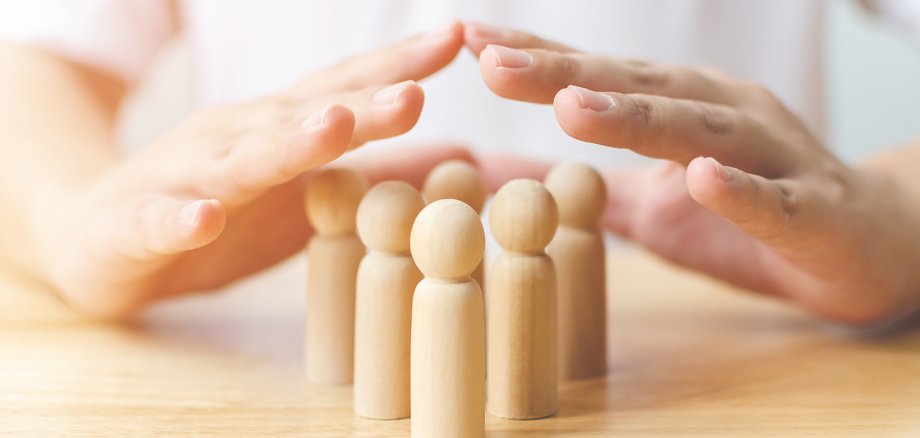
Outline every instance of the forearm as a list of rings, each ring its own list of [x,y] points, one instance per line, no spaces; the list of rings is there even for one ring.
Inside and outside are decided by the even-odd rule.
[[[66,200],[111,166],[117,158],[114,136],[115,111],[123,88],[118,82],[36,49],[18,45],[0,44],[0,122],[0,212],[0,261],[34,275],[43,275],[37,242],[38,237],[51,231],[47,218],[65,221],[73,212],[68,210]]]

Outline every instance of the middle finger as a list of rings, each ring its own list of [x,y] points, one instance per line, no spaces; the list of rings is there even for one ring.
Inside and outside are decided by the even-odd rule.
[[[541,49],[515,49],[502,46],[490,45],[480,53],[480,69],[485,82],[495,93],[503,97],[535,103],[551,103],[557,92],[570,84],[594,90],[644,94],[730,105],[737,104],[736,85],[723,78],[717,78],[693,69],[633,60],[624,60],[598,55],[575,52],[563,52]]]

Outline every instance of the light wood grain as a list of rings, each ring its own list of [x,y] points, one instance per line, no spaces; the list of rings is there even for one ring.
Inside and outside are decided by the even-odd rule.
[[[486,186],[481,174],[471,163],[461,160],[448,160],[435,167],[428,175],[423,186],[422,192],[427,202],[431,202],[442,199],[456,199],[465,203],[475,210],[478,215],[482,213],[488,193]],[[482,288],[485,284],[484,279],[484,264],[482,261],[473,272],[472,277]]]
[[[577,380],[601,377],[607,373],[605,268],[604,263],[605,252],[603,238],[599,232],[560,225],[552,242],[546,249],[555,266],[558,283],[557,297],[558,307],[558,367],[559,377],[564,380]]]
[[[482,291],[471,275],[484,253],[484,231],[479,215],[468,205],[456,199],[444,199],[432,202],[420,212],[413,225],[410,239],[412,255],[425,277],[418,285],[413,296],[411,339],[411,434],[413,438],[482,438],[484,434],[485,400],[485,324]]]
[[[362,200],[357,213],[358,233],[368,252],[359,266],[356,283],[354,390],[354,409],[359,415],[377,419],[396,419],[410,417],[410,336],[413,293],[422,276],[409,253],[411,228],[416,217],[425,205],[421,195],[411,186],[403,182],[387,181],[374,186]]]
[[[607,204],[607,193],[603,178],[595,169],[580,163],[563,162],[554,166],[545,179],[545,185],[555,200],[559,211],[559,227],[547,250],[555,265],[558,281],[558,348],[559,378],[566,380],[577,380],[601,377],[607,373],[606,325],[605,254],[603,235],[598,224],[604,208]]]
[[[520,179],[510,181],[496,192],[489,216],[490,228],[502,251],[490,266],[487,298],[487,409],[490,414],[505,418],[524,420],[543,418],[553,414],[558,410],[557,368],[557,281],[553,260],[543,251],[555,234],[558,222],[558,211],[552,196],[542,184],[533,180]]]
[[[608,252],[610,375],[606,378],[563,384],[560,388],[560,410],[555,416],[543,420],[515,421],[486,416],[487,438],[514,438],[637,436],[666,437],[774,436],[791,437],[914,437],[920,435],[920,333],[915,328],[874,336],[860,335],[825,325],[773,301],[733,291],[704,278],[666,266],[645,254],[630,252]],[[257,280],[222,293],[191,297],[161,305],[131,327],[90,322],[64,308],[37,284],[0,272],[0,435],[20,437],[148,437],[195,436],[408,437],[410,420],[382,421],[361,418],[352,412],[351,387],[324,387],[307,384],[303,378],[303,280],[302,256]]]
[[[362,174],[348,168],[328,168],[314,177],[307,192],[305,201],[306,215],[315,232],[308,245],[308,257],[309,263],[306,314],[307,324],[305,336],[305,375],[308,381],[323,384],[340,385],[353,383],[356,277],[359,265],[365,253],[365,247],[356,235],[356,215],[361,200],[368,189],[368,182]]]

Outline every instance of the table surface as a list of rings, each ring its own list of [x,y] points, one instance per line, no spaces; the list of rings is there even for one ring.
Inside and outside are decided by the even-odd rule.
[[[700,276],[668,266],[650,256],[634,251],[621,251],[608,256],[610,372],[607,378],[561,385],[559,413],[552,418],[529,421],[505,420],[487,416],[487,437],[706,436],[920,436],[920,329],[909,327],[886,333],[858,333],[819,322],[774,301],[736,291]],[[275,436],[346,437],[408,436],[409,420],[379,421],[358,418],[351,410],[351,388],[310,386],[302,379],[303,329],[303,260],[298,258],[267,274],[220,293],[175,300],[151,310],[130,326],[91,322],[73,313],[35,285],[0,274],[0,436]]]

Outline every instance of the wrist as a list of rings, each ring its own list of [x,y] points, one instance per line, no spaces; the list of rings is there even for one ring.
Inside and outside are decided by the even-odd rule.
[[[917,265],[920,255],[920,192],[900,175],[891,171],[884,162],[875,160],[862,163],[853,169],[866,186],[865,192],[869,197],[865,202],[873,219],[869,239],[882,243],[881,250],[884,254],[879,253],[874,262],[886,267],[888,274],[885,283],[893,287],[895,296],[899,298],[890,318],[885,318],[886,322],[901,320],[920,309],[920,270]]]

